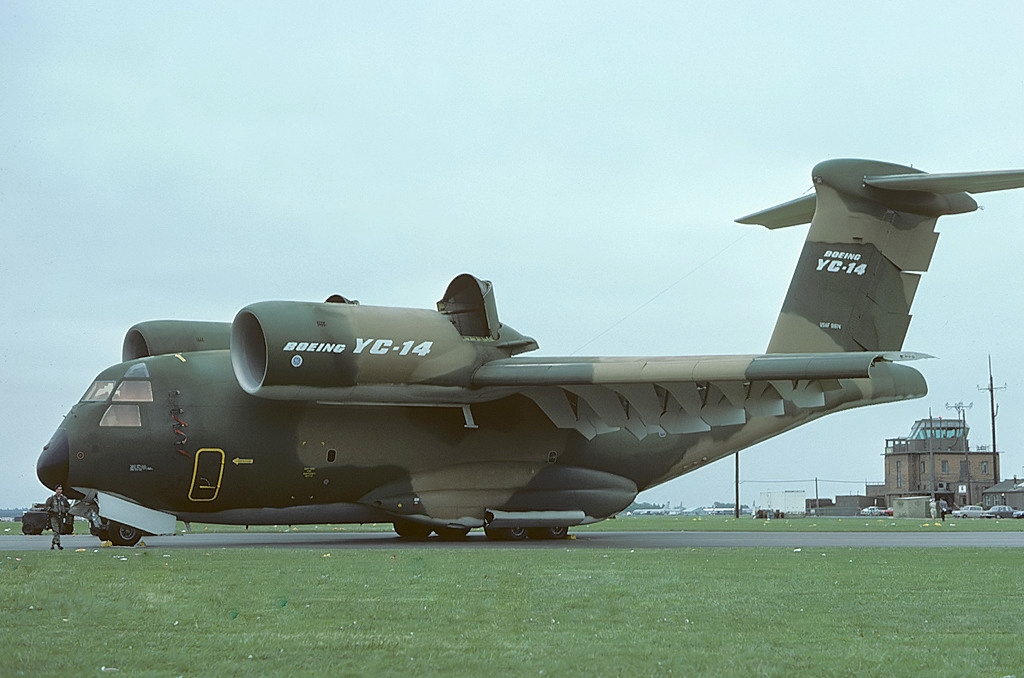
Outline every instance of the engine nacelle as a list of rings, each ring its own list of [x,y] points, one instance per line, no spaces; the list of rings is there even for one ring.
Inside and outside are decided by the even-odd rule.
[[[201,351],[224,350],[230,348],[231,324],[226,322],[212,322],[169,320],[139,322],[126,332],[122,348],[122,362],[152,356]]]
[[[415,402],[418,386],[435,396],[439,387],[460,391],[469,381],[470,375],[484,360],[497,357],[487,342],[465,338],[445,315],[429,310],[366,306],[344,303],[322,303],[271,301],[249,305],[237,313],[231,328],[231,360],[238,383],[248,393],[262,397],[285,400],[323,400],[345,402],[392,400]]]

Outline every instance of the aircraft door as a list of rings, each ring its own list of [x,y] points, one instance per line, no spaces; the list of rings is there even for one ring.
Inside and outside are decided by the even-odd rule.
[[[196,452],[194,460],[194,471],[188,497],[191,501],[202,502],[215,500],[219,492],[225,461],[225,454],[223,450],[215,448],[203,448]]]

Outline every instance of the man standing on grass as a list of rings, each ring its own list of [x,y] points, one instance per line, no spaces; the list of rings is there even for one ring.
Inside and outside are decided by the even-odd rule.
[[[66,517],[70,510],[70,504],[67,498],[63,494],[62,489],[62,485],[58,484],[53,495],[47,499],[45,506],[50,518],[50,523],[53,534],[51,545],[51,551],[55,547],[60,550],[63,550],[60,540],[60,536]]]

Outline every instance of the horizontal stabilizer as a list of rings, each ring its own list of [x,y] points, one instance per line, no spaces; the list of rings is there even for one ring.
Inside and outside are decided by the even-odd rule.
[[[941,194],[947,194],[960,192],[979,193],[1024,187],[1024,171],[1017,170],[976,172],[929,174],[900,174],[881,176],[869,176],[864,178],[864,183],[875,188],[895,190],[922,191]]]
[[[927,174],[922,172],[863,176],[861,186],[888,191],[911,191],[941,195],[964,193],[980,193],[1024,187],[1024,170],[993,171]],[[817,207],[817,194],[809,194],[796,199],[737,219],[737,223],[763,226],[773,229],[810,223]],[[972,211],[977,206],[966,199],[946,206],[940,213],[954,213]]]
[[[773,229],[809,223],[813,216],[816,206],[816,195],[812,193],[796,199],[746,216],[736,220],[739,224],[761,225]]]

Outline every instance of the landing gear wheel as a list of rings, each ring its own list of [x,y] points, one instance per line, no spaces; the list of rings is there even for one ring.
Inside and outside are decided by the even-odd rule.
[[[410,521],[396,521],[393,522],[393,527],[398,536],[404,539],[419,541],[427,539],[433,530],[433,527]]]
[[[455,527],[439,527],[433,529],[440,539],[447,541],[461,540],[466,538],[471,528]]]
[[[530,539],[545,540],[551,540],[564,539],[568,537],[568,526],[552,526],[541,528],[531,528],[527,531]]]
[[[495,528],[485,527],[485,534],[489,539],[499,541],[518,541],[525,540],[528,536],[528,531],[526,528],[517,526],[508,528]]]
[[[109,539],[114,546],[134,546],[138,543],[142,536],[142,531],[137,528],[112,521],[110,521],[110,526],[108,532]]]

